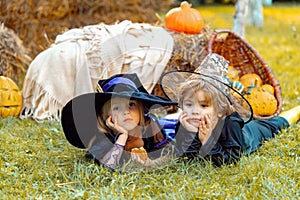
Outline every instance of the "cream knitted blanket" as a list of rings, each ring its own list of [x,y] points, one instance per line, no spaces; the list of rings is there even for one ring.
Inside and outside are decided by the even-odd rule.
[[[23,105],[20,117],[22,119],[30,117],[39,122],[46,120],[60,120],[62,108],[68,101],[74,97],[85,93],[94,92],[98,80],[106,78],[118,73],[137,73],[148,92],[151,92],[163,72],[165,67],[171,56],[173,48],[173,40],[167,31],[162,28],[143,23],[133,23],[127,20],[113,25],[107,25],[103,24],[86,26],[81,29],[72,29],[58,36],[52,46],[39,54],[32,62],[29,67],[25,77],[22,91],[23,97]]]

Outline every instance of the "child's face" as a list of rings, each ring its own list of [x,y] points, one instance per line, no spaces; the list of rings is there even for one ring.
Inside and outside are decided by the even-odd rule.
[[[112,121],[114,122],[117,120],[119,126],[121,126],[128,131],[132,130],[138,126],[141,119],[141,114],[140,107],[137,101],[135,100],[130,100],[126,98],[123,98],[117,97],[112,99],[111,106]]]
[[[204,91],[200,90],[197,91],[188,93],[188,94],[184,96],[182,103],[182,111],[186,113],[188,118],[188,122],[196,128],[198,128],[200,119],[205,115],[210,115],[211,119],[216,121],[212,124],[216,124],[217,112],[216,114],[215,108],[212,103],[208,98]]]

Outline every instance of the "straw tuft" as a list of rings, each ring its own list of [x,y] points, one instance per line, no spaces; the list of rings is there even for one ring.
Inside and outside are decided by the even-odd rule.
[[[23,45],[23,43],[20,38],[16,35],[14,31],[4,26],[3,22],[0,26],[0,75],[2,75],[11,78],[16,84],[20,86],[21,85],[27,69],[31,60],[31,59],[28,55],[28,51]]]
[[[199,34],[188,34],[170,31],[169,32],[172,37],[173,37],[174,41],[174,45],[172,54],[170,59],[164,71],[164,73],[175,70],[185,70],[194,71],[197,67],[200,61],[204,59],[207,54],[206,46],[213,31],[209,27],[205,27]],[[162,91],[159,85],[157,84],[154,89],[153,93],[159,96],[166,97]]]

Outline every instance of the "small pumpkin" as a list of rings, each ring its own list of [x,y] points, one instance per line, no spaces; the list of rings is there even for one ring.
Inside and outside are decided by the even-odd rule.
[[[22,95],[18,87],[14,81],[8,77],[2,76],[0,76],[0,116],[3,117],[14,116],[18,116],[21,110],[22,106],[22,99],[23,101]]]
[[[249,87],[249,88],[245,95],[244,94],[245,99],[247,99],[251,106],[253,110],[253,113],[258,116],[268,116],[272,115],[276,112],[277,108],[277,101],[274,95],[273,96],[270,92],[266,91],[260,87],[256,87],[252,86],[254,87]]]
[[[240,71],[232,66],[229,65],[228,68],[228,72],[227,76],[228,76],[230,80],[234,82],[235,81],[239,81],[239,77]]]
[[[272,85],[268,84],[264,84],[263,86],[262,84],[262,89],[263,89],[268,92],[269,92],[274,95],[274,87]]]
[[[176,31],[177,32],[181,32],[189,34],[199,34],[204,27],[204,20],[202,16],[199,11],[193,8],[192,9],[190,5],[187,1],[183,1],[182,3],[181,1],[180,7],[173,8],[166,13],[165,18],[165,25],[168,30]]]
[[[244,75],[240,77],[239,82],[243,84],[245,92],[248,90],[249,86],[254,85],[258,86],[256,87],[261,87],[263,83],[263,82],[260,76],[254,73],[250,73],[248,74],[244,74]]]

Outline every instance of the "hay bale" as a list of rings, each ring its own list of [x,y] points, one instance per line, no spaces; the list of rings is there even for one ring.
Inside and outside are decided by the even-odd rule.
[[[206,45],[209,39],[213,32],[213,30],[208,27],[207,27],[202,30],[200,34],[187,34],[175,32],[169,32],[172,36],[174,40],[174,46],[172,54],[172,58],[171,58],[166,70],[169,71],[175,69],[190,70],[194,71],[197,66],[202,59],[207,55],[206,49]]]
[[[174,40],[174,45],[172,54],[170,59],[164,71],[164,73],[175,70],[181,70],[194,71],[200,64],[204,58],[208,53],[206,47],[209,40],[214,30],[207,26],[198,34],[189,34],[181,33],[170,31],[169,32],[172,36]],[[158,82],[153,89],[152,94],[166,98],[165,94],[163,92]],[[174,113],[179,109],[175,106],[166,106],[165,108],[167,113]]]
[[[30,63],[31,59],[28,55],[28,51],[27,50],[23,45],[23,43],[20,38],[16,35],[14,31],[4,26],[3,22],[0,26],[0,75],[2,75],[11,78],[16,83],[20,86],[22,84],[24,76],[25,76],[26,70]]]
[[[174,45],[172,55],[163,73],[170,71],[175,70],[185,70],[194,71],[204,58],[207,54],[206,45],[212,34],[213,30],[209,27],[205,27],[200,34],[188,34],[169,31],[174,40]],[[159,96],[166,97],[163,93],[161,89],[159,84],[157,84],[154,89],[152,93]]]
[[[147,23],[154,24],[158,22],[157,12],[165,12],[169,9],[173,2],[173,0],[167,0],[163,1],[157,0],[126,0],[122,1],[118,0],[104,0],[100,1],[84,0],[70,0],[66,1],[56,0],[47,1],[43,0],[24,0],[20,1],[16,0],[2,0],[0,6],[0,21],[2,21],[17,33],[24,42],[24,45],[31,50],[30,55],[33,58],[40,52],[48,48],[54,41],[56,36],[64,32],[69,29],[76,28],[80,28],[87,25],[100,24],[98,23],[112,24],[118,21],[129,20],[133,22]]]

